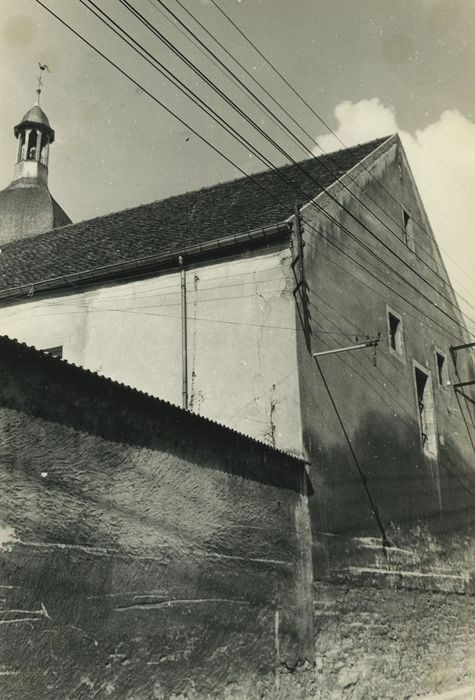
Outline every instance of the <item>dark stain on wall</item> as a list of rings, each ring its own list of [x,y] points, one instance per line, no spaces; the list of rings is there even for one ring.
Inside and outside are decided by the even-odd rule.
[[[448,378],[454,384],[459,376],[472,377],[475,369],[468,353],[458,353],[456,368],[449,347],[468,340],[457,303],[415,186],[398,142],[392,142],[383,158],[375,164],[374,179],[358,168],[363,188],[355,193],[374,210],[374,199],[381,204],[378,221],[341,187],[337,196],[365,227],[323,196],[320,203],[341,223],[339,227],[308,206],[303,212],[305,231],[305,267],[312,327],[312,346],[309,352],[300,336],[299,357],[303,434],[315,493],[310,504],[314,541],[314,572],[319,578],[350,563],[359,545],[355,538],[375,538],[381,544],[385,534],[396,548],[410,541],[412,550],[422,551],[429,535],[437,539],[433,544],[438,551],[444,549],[448,566],[451,547],[457,559],[460,538],[472,536],[475,516],[475,424],[473,403],[458,395],[452,385],[439,386],[435,352],[441,350],[445,354]],[[419,426],[414,363],[431,375],[437,458],[425,455]],[[346,346],[381,333],[374,367],[371,348],[319,358],[325,386],[311,353]],[[403,351],[400,356],[390,351],[388,336],[388,307],[401,317],[403,329]],[[422,228],[414,223],[413,234],[416,254],[403,240],[403,210],[399,201],[415,220],[422,222]],[[371,157],[364,167],[370,168],[377,155]],[[361,567],[364,559],[358,551]]]

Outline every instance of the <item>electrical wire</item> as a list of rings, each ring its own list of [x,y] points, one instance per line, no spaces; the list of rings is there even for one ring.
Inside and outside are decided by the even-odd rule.
[[[187,41],[191,42],[194,46],[206,59],[211,61],[216,68],[239,89],[242,91],[236,79],[232,78],[216,61],[212,60],[203,48],[179,26],[178,27],[166,13],[153,3],[153,0],[148,0],[148,2],[155,12],[159,13],[167,22],[173,26],[174,30],[178,31]],[[287,135],[287,133],[279,124],[273,115],[267,115],[267,117],[273,122],[276,127]],[[263,112],[257,101],[253,97],[247,96],[250,101],[259,109]],[[297,139],[292,135],[294,142],[299,146]]]
[[[332,157],[311,135],[252,74],[183,4],[180,0],[174,0],[193,20],[245,73],[272,101],[326,156],[330,163],[336,163]],[[340,182],[347,192],[354,198],[405,247],[404,241],[379,217],[360,199],[353,192],[342,180],[337,170],[333,170],[327,166],[325,160],[319,161],[324,169]],[[372,202],[404,233],[404,227],[394,219],[389,212],[382,207],[350,174],[346,172],[345,176]],[[300,140],[296,138],[293,132],[279,122],[277,126],[295,141],[306,152],[313,156],[313,151],[307,148]],[[236,78],[232,72],[226,73],[216,59],[213,53],[207,49],[210,59],[219,70],[230,78],[234,84],[238,84]],[[272,113],[261,101],[257,102],[254,94],[248,91],[245,95],[250,96],[253,102],[268,116],[276,123]],[[414,250],[412,254],[422,262],[446,285],[450,285],[446,277],[441,275],[435,270]],[[162,0],[148,0],[150,5],[163,16],[168,17],[155,3],[159,1],[163,5]],[[434,262],[446,272],[442,262],[423,249]],[[458,291],[459,297],[475,311],[475,306]],[[203,53],[207,55],[194,38],[186,37]],[[176,15],[167,7],[168,12],[179,21]],[[179,27],[175,27],[183,35],[184,31]],[[374,177],[370,170],[364,166],[365,170]]]
[[[269,163],[271,166],[272,167],[276,170],[278,169],[274,168],[276,167],[272,165],[274,164]],[[307,193],[304,193],[302,190],[302,194],[305,194],[303,195],[308,197]],[[416,291],[420,291],[416,288],[412,285],[415,290]],[[461,324],[458,325],[461,325],[462,329],[463,328],[465,327]],[[356,242],[360,242],[359,239],[354,239],[358,241]],[[89,0],[90,3],[95,4],[91,2],[93,1],[91,0]],[[336,221],[333,222],[337,223],[338,226],[339,224],[337,221]],[[454,307],[458,310],[456,311],[459,311],[458,307]],[[433,301],[432,303],[436,306],[437,306]],[[83,0],[79,0],[83,3],[84,4]],[[368,248],[369,252],[373,252],[369,249]],[[249,145],[252,147],[250,143]],[[342,228],[341,225],[340,226],[340,228]],[[102,12],[104,11],[99,10]],[[450,314],[449,317],[451,318],[453,317],[450,317]],[[93,13],[96,14],[95,12]],[[289,183],[292,184],[294,183]],[[389,268],[392,269],[394,268]],[[103,14],[105,14],[104,12]],[[102,21],[104,21],[103,19]],[[124,31],[123,29],[122,31]],[[325,211],[324,213],[326,213]],[[384,262],[383,264],[385,264]],[[423,277],[422,279],[424,279]],[[436,291],[438,291],[437,289]],[[121,0],[121,1],[122,1],[123,0]],[[96,7],[97,7],[97,6],[96,5]],[[98,9],[99,9],[99,8],[98,7]],[[91,11],[92,11],[92,10],[91,9]],[[97,16],[98,15],[96,15],[96,16]],[[112,21],[113,21],[113,20],[112,19]],[[116,33],[117,33],[117,32],[116,31]],[[130,35],[129,34],[129,36],[130,36]],[[127,41],[127,43],[128,43],[128,42]],[[136,41],[136,43],[137,43],[137,42]],[[153,57],[152,56],[152,58],[153,58]],[[264,162],[264,161],[263,160],[263,162]],[[323,210],[322,209],[322,211],[323,211]],[[328,217],[328,214],[327,215]],[[378,238],[378,240],[379,240],[379,239]],[[380,260],[381,260],[381,259],[380,258]],[[420,293],[421,292],[419,292],[419,293]],[[440,292],[439,291],[439,293],[440,293]],[[442,294],[442,296],[443,296],[443,295]],[[426,298],[427,298],[427,297],[426,296]],[[450,300],[449,299],[449,301],[450,301]],[[454,304],[454,306],[455,306],[455,305]],[[469,318],[469,317],[468,316],[468,318]],[[471,319],[470,318],[470,320],[471,320]]]
[[[116,68],[119,72],[130,80],[134,84],[140,88],[158,104],[164,108],[167,112],[173,116],[199,138],[207,144],[228,162],[235,167],[246,177],[252,180],[263,190],[268,194],[272,194],[268,190],[259,183],[252,175],[248,175],[219,149],[195,129],[188,124],[151,93],[145,89],[134,79],[95,46],[75,30],[49,8],[40,0],[35,1],[40,5],[80,39],[107,61],[111,65]],[[436,305],[427,297],[423,295],[431,304],[435,306],[465,331],[465,326],[454,319],[442,309]]]
[[[381,278],[381,276],[365,267],[360,261],[353,257],[346,251],[336,244],[330,238],[326,238],[326,242],[336,249],[341,254],[363,270],[367,274],[374,278],[380,284],[385,287],[393,294],[395,294],[407,304],[419,312],[419,316],[411,315],[416,319],[420,321],[420,308],[417,304],[401,294],[400,292],[396,292],[392,286]],[[448,330],[446,326],[441,324],[428,314],[424,314],[425,318],[429,320],[434,324],[433,327],[437,326],[446,335]],[[466,338],[457,334],[455,331],[451,331],[453,337],[465,343]],[[319,254],[324,255],[322,252],[307,242],[306,244]],[[360,283],[374,291],[376,291],[364,282],[359,280]],[[405,309],[403,313],[411,314]],[[385,295],[383,298],[388,299]]]
[[[443,298],[449,304],[475,324],[475,320],[460,310],[456,302],[447,297],[401,257],[387,244],[381,239],[352,212],[337,199],[328,190],[319,180],[308,173],[303,166],[294,159],[281,147],[257,124],[247,115],[188,59],[157,30],[126,0],[118,0],[122,5],[126,6],[139,21],[143,24],[198,75],[218,94],[243,117],[280,152],[297,167],[324,192],[338,206],[353,219],[414,274]],[[312,205],[316,206],[321,212],[343,230],[348,231],[342,224],[314,201]],[[92,0],[86,0],[92,5],[97,8],[100,12],[108,17]],[[415,292],[420,293],[417,287],[411,285]],[[304,196],[309,197],[308,193],[301,191]],[[81,4],[85,4],[85,0],[80,0]],[[271,164],[274,170],[277,170],[276,166]],[[161,4],[161,0],[155,0]],[[431,300],[432,304],[437,305]],[[389,267],[385,261],[385,265]]]
[[[380,519],[378,511],[376,506],[372,499],[371,495],[367,486],[366,478],[362,471],[348,435],[332,395],[329,389],[324,376],[317,361],[316,363],[319,370],[322,380],[328,391],[328,394],[340,423],[342,430],[345,435],[349,448],[352,454],[363,484],[367,494],[368,499],[371,505],[372,510],[381,532],[383,540],[383,546],[389,546],[384,527]],[[38,0],[36,1],[45,8],[45,6]],[[120,69],[123,74],[127,75],[125,72]],[[102,56],[106,57],[101,53]]]
[[[249,38],[230,17],[218,4],[216,0],[210,0],[213,5],[217,9],[264,61],[271,69],[286,85],[292,92],[311,112],[326,129],[335,137],[345,150],[350,150],[338,135],[333,131],[329,125],[315,110],[275,66]],[[391,191],[386,188],[384,184],[375,177],[373,173],[367,171],[370,175],[383,189],[392,199],[397,205],[402,206],[400,202],[395,198]],[[412,219],[428,238],[432,238],[431,234],[427,232],[420,222],[416,218]],[[461,266],[457,265],[472,281],[475,281]],[[450,259],[450,255],[442,248],[441,248]],[[429,252],[425,251],[430,256]]]
[[[334,224],[335,222],[338,226],[340,224],[335,220],[334,219]],[[308,196],[307,193],[302,193],[305,195],[303,196]],[[93,3],[92,2],[92,0],[89,0],[91,3],[91,4],[96,5]],[[84,4],[83,0],[79,0],[83,3],[81,4]],[[417,288],[413,288],[417,291],[418,291]],[[100,10],[100,8],[98,8],[98,9],[102,12],[104,11]],[[263,188],[261,185],[261,189],[264,189],[266,188]],[[124,0],[121,0],[119,1],[124,2]],[[320,210],[324,211],[324,210],[320,208]],[[243,171],[239,168],[242,173]],[[48,9],[50,8],[46,8],[44,9]],[[421,277],[421,279],[425,279],[423,278]],[[448,300],[449,302],[450,304],[450,300]],[[456,306],[457,310],[460,310],[457,308]],[[248,176],[251,177],[252,179],[252,176]],[[439,291],[440,290],[437,290],[435,291]],[[41,3],[40,3],[38,4],[43,4]],[[227,159],[228,161],[230,160],[228,159]],[[336,202],[338,201],[336,200],[335,200]],[[427,282],[428,281],[424,280],[425,281]],[[438,293],[442,294],[440,292]],[[464,327],[462,326],[461,326],[462,328]],[[36,0],[38,1],[40,0]],[[53,12],[52,14],[54,14]],[[93,13],[95,14],[97,13]],[[103,14],[105,14],[104,12]],[[103,55],[102,53],[101,55]],[[325,211],[324,213],[326,213]],[[357,238],[356,240],[358,240]],[[429,282],[428,284],[430,284]],[[434,289],[436,289],[435,287]],[[442,296],[444,296],[443,294]],[[433,303],[435,302],[431,302]],[[444,313],[446,313],[445,311]],[[459,325],[461,325],[460,323]],[[128,3],[127,2],[127,4],[128,4]],[[98,6],[96,6],[96,7],[97,7]],[[55,14],[55,16],[56,16],[56,15]],[[96,15],[96,16],[97,16],[98,15]],[[122,31],[123,31],[123,30],[122,29]],[[122,38],[122,37],[121,36],[121,38]],[[195,131],[195,133],[196,133],[196,132]],[[208,141],[208,143],[209,143],[209,142]],[[216,149],[215,148],[215,150],[216,150]],[[275,166],[274,165],[274,167],[275,167]],[[340,225],[340,227],[341,227],[341,226]],[[377,237],[376,236],[376,238],[377,238]],[[379,240],[379,239],[378,238],[378,240]],[[416,274],[417,274],[417,273],[416,272]],[[420,275],[419,274],[419,276],[420,276]],[[431,284],[431,286],[432,286],[432,285]],[[427,297],[427,299],[428,299],[428,298]],[[431,300],[430,299],[430,301],[431,301]],[[434,304],[434,305],[435,305],[436,304]],[[448,314],[447,313],[447,315],[448,315]]]
[[[256,150],[248,141],[244,139],[239,135],[238,134],[238,139],[241,144],[242,144],[243,141],[245,141],[245,144],[251,149],[252,149],[259,159],[266,165],[276,171],[280,176],[280,174],[277,167],[270,161],[264,157],[263,157],[261,153]],[[323,212],[324,213],[337,225],[344,230],[346,230],[337,220],[332,217],[329,216],[327,212],[325,212],[325,210],[317,205],[318,206],[318,210]],[[97,14],[94,10],[90,10],[90,11],[108,26],[106,22],[98,15]],[[305,197],[308,198],[309,194],[305,192],[299,188],[300,193]],[[287,184],[293,185],[295,187],[294,183],[293,183],[284,176],[283,176]],[[234,132],[234,134],[235,136],[236,134],[235,130],[231,128],[231,130],[225,127],[228,132],[229,133]],[[120,27],[121,31],[122,31],[134,41],[132,37],[123,30]],[[218,119],[222,120],[221,119],[212,109],[211,112],[213,112],[215,116],[218,116]],[[157,60],[147,52],[146,53],[155,61]],[[97,8],[101,13],[107,16],[100,8]],[[206,106],[205,111],[209,114],[210,114],[209,110]],[[91,1],[93,0],[89,0],[90,4],[93,4],[96,8],[97,6]],[[80,0],[81,4],[85,4],[84,0]],[[118,26],[112,19],[111,21],[117,26]],[[199,99],[201,98],[196,98],[201,102],[201,103],[203,102]],[[442,294],[439,290],[435,290],[437,291],[441,294]],[[137,49],[136,49],[132,46],[133,49],[137,51]],[[172,83],[176,86],[176,82]],[[431,284],[427,282],[427,280],[423,280],[426,281],[428,285],[429,284]],[[459,311],[458,307],[456,307],[457,311]],[[125,42],[131,45],[128,41]],[[420,291],[415,288],[413,288],[417,291]],[[448,303],[451,303],[450,300],[446,300],[450,302]],[[117,35],[117,33],[114,29],[113,32],[114,30]],[[134,42],[137,44],[138,44],[138,42]],[[223,124],[221,122],[217,122],[219,123]],[[139,52],[140,56],[141,55],[140,52]],[[160,72],[163,74],[161,70]],[[421,279],[425,279],[423,278],[421,277]],[[180,83],[182,82],[180,81],[179,81]],[[231,134],[232,136],[233,134],[233,133]],[[359,239],[354,239],[357,240]],[[88,9],[90,9],[89,7]],[[110,26],[109,28],[111,28]],[[123,38],[122,36],[121,38]],[[149,60],[148,62],[150,62]],[[165,70],[167,70],[166,68]],[[318,182],[317,184],[319,184]],[[336,199],[335,201],[337,201]],[[281,201],[280,203],[282,203]],[[385,262],[384,264],[386,264]],[[442,296],[444,296],[443,294]],[[412,268],[411,269],[412,271]]]
[[[359,461],[335,401],[317,358],[314,358],[315,364],[319,372],[321,379],[331,403],[339,423],[346,442],[355,464],[361,481],[365,490],[367,498],[379,529],[381,533],[383,547],[390,547],[391,545],[388,538],[377,507],[373,499],[367,483],[367,478]]]

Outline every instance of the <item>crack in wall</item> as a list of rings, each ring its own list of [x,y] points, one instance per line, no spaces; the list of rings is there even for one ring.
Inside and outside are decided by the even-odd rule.
[[[227,603],[237,605],[250,605],[250,601],[232,599],[218,598],[204,598],[202,599],[171,599],[154,603],[142,604],[138,603],[120,607],[116,607],[115,611],[119,612],[131,610],[149,610],[165,608],[180,605],[204,604],[209,603]]]
[[[267,417],[267,421],[269,425],[268,429],[264,435],[264,437],[275,449],[276,445],[275,435],[276,431],[276,426],[274,418],[274,414],[276,407],[279,402],[276,398],[271,398],[269,412],[266,412]],[[275,390],[275,384],[272,385],[272,392],[276,391]]]
[[[260,380],[262,382],[264,378],[262,351],[261,345],[263,341],[264,331],[264,325],[266,325],[272,310],[272,305],[259,290],[257,277],[258,269],[253,272],[256,297],[261,299],[260,309],[263,313],[262,324],[258,331],[256,341],[258,365],[258,371],[254,374],[253,387],[253,401],[259,411],[259,398],[256,394],[256,381]],[[269,412],[264,408],[266,419],[265,421],[260,421],[253,419],[254,422],[261,422],[265,424],[266,428],[262,434],[262,438],[274,447],[276,446],[276,442],[275,438],[276,428],[274,417],[275,410],[278,402],[275,398],[270,398]],[[271,391],[275,392],[275,385],[273,383]]]

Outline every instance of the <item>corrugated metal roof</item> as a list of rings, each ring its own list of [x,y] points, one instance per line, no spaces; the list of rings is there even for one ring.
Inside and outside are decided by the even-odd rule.
[[[281,455],[301,465],[308,463],[302,456],[277,448],[268,443],[240,432],[224,424],[183,408],[165,400],[134,388],[105,376],[69,362],[16,340],[4,335],[0,335],[0,348],[4,358],[6,353],[13,353],[21,363],[30,360],[42,363],[56,364],[58,371],[62,371],[70,377],[74,375],[88,377],[95,382],[98,389],[102,387],[106,388],[119,389],[149,402],[153,406],[164,409],[171,414],[175,414],[189,421],[215,426],[224,433],[235,436],[244,442],[256,445],[267,452]]]

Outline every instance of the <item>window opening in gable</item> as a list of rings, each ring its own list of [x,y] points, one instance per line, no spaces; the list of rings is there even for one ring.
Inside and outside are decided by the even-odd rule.
[[[418,367],[414,367],[417,402],[418,406],[418,416],[422,450],[426,456],[433,458],[437,458],[437,439],[435,423],[435,415],[430,373],[424,371]]]
[[[444,354],[440,351],[436,351],[436,359],[437,371],[438,383],[440,387],[446,387],[448,383],[448,375],[446,358]]]
[[[415,249],[413,229],[413,220],[408,211],[403,208],[403,221],[404,241],[406,245],[410,250],[414,251]]]
[[[403,334],[402,319],[394,313],[388,310],[388,321],[389,343],[389,347],[391,352],[403,358],[404,353],[404,345]]]

